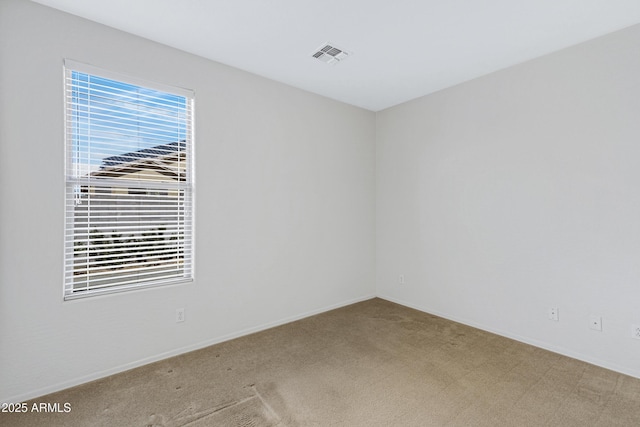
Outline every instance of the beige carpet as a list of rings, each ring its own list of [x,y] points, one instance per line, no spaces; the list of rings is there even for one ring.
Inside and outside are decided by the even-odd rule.
[[[378,299],[373,299],[245,337],[156,363],[40,398],[36,402],[70,402],[71,413],[0,415],[0,426],[378,426],[640,426],[640,380],[636,379]]]

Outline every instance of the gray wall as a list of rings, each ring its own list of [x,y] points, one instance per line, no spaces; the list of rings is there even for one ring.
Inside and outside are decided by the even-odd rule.
[[[631,339],[631,324],[640,324],[640,25],[627,29],[377,113],[377,235],[377,290],[382,297],[640,377],[640,340]],[[587,328],[590,313],[603,317],[602,333]],[[547,320],[548,307],[560,308],[560,322]],[[399,285],[398,275],[405,274],[405,284]]]
[[[0,4],[0,401],[9,402],[31,397],[282,322],[374,296],[374,150],[375,114],[323,98],[26,1],[3,0]],[[64,222],[63,57],[132,76],[196,90],[196,281],[190,284],[62,302]],[[175,309],[185,307],[186,322],[175,323]],[[317,123],[332,123],[332,133],[317,132]]]

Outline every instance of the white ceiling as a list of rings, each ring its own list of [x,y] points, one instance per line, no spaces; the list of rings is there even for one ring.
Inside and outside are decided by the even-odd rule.
[[[635,24],[640,22],[640,0],[288,0],[34,0],[40,3],[131,33],[247,71],[325,96],[374,111],[380,110],[480,76]],[[348,59],[335,65],[328,65],[312,58],[311,53],[326,41],[352,53]]]

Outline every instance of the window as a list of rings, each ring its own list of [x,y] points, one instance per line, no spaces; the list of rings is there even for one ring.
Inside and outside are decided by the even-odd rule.
[[[193,280],[193,92],[125,78],[82,64],[65,60],[65,126],[66,158],[64,299],[70,299],[85,296]]]

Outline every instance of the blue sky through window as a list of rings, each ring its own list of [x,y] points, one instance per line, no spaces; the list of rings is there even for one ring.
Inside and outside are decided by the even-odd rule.
[[[71,112],[70,116],[72,137],[73,160],[78,177],[100,167],[104,158],[125,154],[178,141],[185,141],[187,137],[187,98],[182,96],[75,71],[71,71]]]

